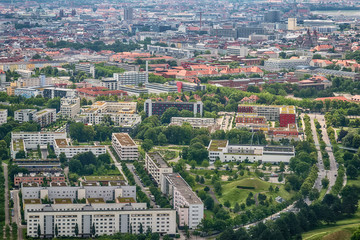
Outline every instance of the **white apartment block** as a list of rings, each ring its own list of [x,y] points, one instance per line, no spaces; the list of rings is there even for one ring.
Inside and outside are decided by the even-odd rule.
[[[25,183],[26,184],[22,184],[21,189],[23,199],[44,199],[46,198],[52,201],[56,199],[71,199],[72,201],[77,200],[92,198],[101,198],[105,201],[113,201],[120,197],[123,198],[132,198],[136,201],[136,186],[120,186],[116,185],[102,186],[99,184],[89,185],[83,184],[80,186],[68,186],[63,183],[51,183],[51,187],[42,187],[37,184],[33,184],[29,185]]]
[[[177,212],[178,214],[178,220],[179,226],[183,226],[187,225],[191,229],[195,229],[200,223],[204,216],[204,206],[200,198],[193,192],[191,188],[183,178],[177,173],[170,173],[168,174],[163,174],[162,179],[161,189],[162,193],[172,197],[172,204]]]
[[[144,84],[148,82],[148,72],[143,72],[131,71],[127,71],[129,72],[119,73],[114,73],[113,76],[116,81],[117,81],[118,85],[135,85]]]
[[[12,139],[12,141],[17,140],[23,140],[24,142],[25,148],[32,149],[37,149],[37,145],[42,145],[53,144],[54,140],[57,139],[62,139],[66,138],[66,132],[13,132],[11,133]]]
[[[75,64],[75,71],[77,72],[81,72],[81,71],[86,73],[92,75],[93,78],[95,78],[95,68],[94,64],[83,62],[85,63],[81,63]]]
[[[213,118],[201,118],[183,117],[172,117],[171,120],[171,125],[176,125],[181,126],[184,122],[188,123],[193,127],[199,128],[206,127],[211,127],[215,125],[216,123],[215,119]]]
[[[126,133],[113,133],[112,136],[112,145],[114,149],[118,155],[121,160],[138,160],[139,153],[138,151],[138,147],[131,137]]]
[[[161,178],[163,174],[167,173],[171,173],[174,171],[173,170],[164,159],[158,152],[154,152],[150,153],[146,153],[145,158],[145,168],[148,173],[152,176],[159,186],[161,185]]]
[[[267,146],[235,145],[230,145],[227,140],[211,140],[208,147],[209,156],[210,164],[213,164],[217,159],[223,162],[256,162],[258,161],[266,163],[281,163],[279,162],[289,163],[290,159],[295,156],[295,151],[293,146]]]
[[[78,228],[78,237],[90,237],[94,235],[112,235],[117,232],[138,234],[141,228],[145,231],[150,228],[152,232],[163,234],[176,234],[176,211],[171,209],[146,209],[146,203],[140,203],[127,204],[117,203],[109,203],[107,204],[94,204],[90,205],[84,204],[52,204],[54,205],[37,204],[27,205],[25,208],[25,220],[27,223],[27,235],[30,237],[38,237],[38,228],[40,227],[40,237],[49,238],[55,238],[56,227],[59,236],[75,237],[75,228]]]
[[[7,123],[8,111],[7,109],[0,109],[0,125]]]
[[[65,117],[74,118],[79,112],[80,114],[80,98],[62,98],[61,101],[60,110],[60,114]]]
[[[21,123],[31,121],[37,122],[41,127],[44,127],[56,121],[56,109],[45,109],[38,111],[34,109],[21,109],[14,112],[14,118],[15,120],[20,122]]]
[[[19,121],[21,123],[31,121],[33,120],[33,115],[38,111],[35,109],[19,109],[21,110],[16,110],[14,113],[14,119],[15,121]]]
[[[106,147],[101,145],[97,146],[93,145],[71,145],[70,140],[65,138],[63,139],[55,139],[53,143],[54,151],[57,156],[59,156],[62,152],[65,154],[67,158],[71,158],[80,153],[91,152],[96,156],[107,153],[106,152]]]

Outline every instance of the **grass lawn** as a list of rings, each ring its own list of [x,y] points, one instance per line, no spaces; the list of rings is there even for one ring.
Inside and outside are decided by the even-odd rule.
[[[246,176],[239,180],[234,181],[223,184],[223,188],[222,195],[219,199],[220,202],[223,203],[228,200],[233,207],[237,201],[240,204],[246,202],[247,197],[250,192],[254,193],[265,193],[269,198],[270,196],[274,199],[279,196],[287,200],[291,198],[292,193],[285,190],[283,185],[279,184],[272,184],[253,176],[248,177]],[[279,192],[269,192],[268,190],[271,184],[275,190],[276,185],[279,187]],[[236,187],[238,186],[244,186],[253,187],[256,189],[241,189]]]
[[[359,177],[356,179],[351,179],[347,178],[347,185],[355,185],[360,187],[360,181]]]
[[[304,240],[350,240],[352,233],[358,229],[360,225],[360,210],[359,208],[357,212],[354,216],[354,217],[338,221],[336,224],[326,225],[320,227],[314,230],[302,234],[302,236]]]

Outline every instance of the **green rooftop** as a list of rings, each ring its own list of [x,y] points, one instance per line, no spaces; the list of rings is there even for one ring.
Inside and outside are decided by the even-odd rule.
[[[117,176],[84,176],[84,178],[86,182],[93,181],[123,181],[124,179],[124,177],[120,175],[115,175]]]
[[[209,151],[220,151],[219,148],[225,148],[227,144],[227,140],[212,140],[210,145],[209,147]]]

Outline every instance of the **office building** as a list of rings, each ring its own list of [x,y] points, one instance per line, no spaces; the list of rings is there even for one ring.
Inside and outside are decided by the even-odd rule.
[[[183,110],[187,110],[194,113],[194,117],[196,115],[202,116],[203,114],[203,104],[201,101],[193,102],[154,102],[150,99],[147,99],[144,104],[144,110],[147,116],[157,115],[161,116],[168,108],[174,107],[178,109],[179,111]]]
[[[237,38],[249,38],[249,36],[253,34],[260,35],[264,35],[266,34],[266,30],[264,28],[258,27],[252,27],[242,26],[237,28]]]
[[[230,55],[234,55],[242,57],[246,57],[247,56],[249,51],[248,47],[242,46],[228,46],[227,49],[227,53]]]
[[[49,173],[43,173],[39,174],[33,173],[27,174],[19,173],[14,176],[14,186],[19,186],[24,183],[36,183],[39,185],[46,184],[44,183],[56,182],[58,183],[65,182],[65,176],[59,172],[53,174]]]
[[[27,98],[36,97],[36,96],[41,94],[41,93],[38,89],[34,88],[23,88],[19,87],[21,88],[15,88],[14,91],[14,95],[17,96],[21,96]]]
[[[124,20],[127,21],[132,21],[133,19],[133,8],[129,7],[125,7],[127,8],[124,8]]]
[[[206,86],[199,83],[193,83],[177,81],[173,81],[169,82],[169,85],[176,85],[177,87],[177,91],[180,92],[189,92],[202,91],[206,90]]]
[[[159,152],[154,152],[150,153],[146,153],[145,158],[145,169],[152,177],[156,182],[159,185],[161,185],[161,179],[163,174],[167,173],[171,173],[174,171],[173,170],[164,159]]]
[[[265,117],[267,121],[279,121],[281,127],[286,127],[288,123],[289,124],[294,124],[296,120],[295,121],[296,118],[295,113],[296,115],[296,110],[294,106],[281,106],[271,105],[267,106],[263,105],[239,105],[238,108],[238,113],[242,115],[261,116]]]
[[[295,150],[293,146],[267,146],[235,145],[230,145],[227,140],[211,140],[208,147],[209,154],[210,164],[214,164],[214,162],[218,159],[222,162],[259,162],[277,164],[281,162],[289,163],[290,159],[295,156]]]
[[[8,111],[7,109],[0,109],[0,125],[7,123]]]
[[[117,80],[116,80],[113,78],[103,78],[105,79],[101,79],[101,86],[106,88],[110,90],[121,90],[123,89],[118,89],[118,84]]]
[[[237,124],[246,124],[250,123],[259,124],[267,124],[266,118],[263,116],[256,116],[240,115],[235,118],[236,125]]]
[[[80,98],[76,97],[78,98],[62,98],[61,100],[60,111],[60,115],[64,116],[62,117],[74,118],[80,111]]]
[[[297,30],[297,18],[288,18],[288,30],[294,31]]]
[[[204,216],[204,205],[199,197],[192,190],[185,180],[181,177],[179,173],[170,173],[166,174],[163,174],[161,186],[162,193],[172,198],[171,202],[173,206],[177,212],[179,226],[187,226],[191,229],[196,229],[200,223]]]
[[[57,156],[61,155],[60,154],[60,153],[64,153],[69,160],[71,158],[78,154],[87,152],[91,152],[96,156],[107,153],[106,152],[106,150],[105,146],[97,145],[71,145],[69,139],[63,138],[65,139],[55,139],[53,143],[54,151]]]
[[[298,58],[283,59],[271,58],[265,61],[264,66],[265,69],[272,71],[280,70],[285,69],[295,69],[298,67],[310,66],[311,57],[303,56],[301,56]]]
[[[269,10],[271,11],[267,11],[264,16],[264,22],[269,23],[273,23],[280,22],[281,18],[281,12],[278,10]]]
[[[112,145],[114,149],[118,155],[121,161],[122,160],[138,160],[139,153],[138,152],[138,147],[131,137],[130,137],[128,133],[113,133],[112,136]]]
[[[113,76],[115,80],[116,82],[117,80],[118,85],[135,85],[144,84],[148,82],[148,72],[144,72],[128,71],[130,72],[118,73],[114,73]]]
[[[112,235],[118,232],[127,233],[139,234],[142,228],[145,233],[149,228],[153,233],[166,234],[176,234],[176,211],[171,209],[147,209],[145,203],[133,203],[129,204],[119,203],[109,203],[105,204],[94,204],[90,205],[84,204],[64,204],[42,205],[38,204],[28,205],[25,208],[25,220],[27,223],[27,235],[30,237],[38,237],[38,231],[41,237],[48,238],[54,238],[56,228],[59,236],[70,237],[75,237],[75,229],[77,229],[79,237],[86,237],[106,235]]]

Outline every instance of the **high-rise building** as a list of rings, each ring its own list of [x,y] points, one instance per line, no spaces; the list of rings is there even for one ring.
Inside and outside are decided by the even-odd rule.
[[[113,76],[116,81],[117,81],[118,85],[135,85],[144,84],[148,82],[148,72],[144,72],[128,71],[130,72],[118,73],[114,73]]]
[[[168,108],[174,107],[178,109],[179,111],[183,110],[187,110],[194,113],[194,116],[198,114],[198,115],[202,116],[203,114],[203,104],[201,101],[193,102],[154,102],[150,99],[147,99],[144,104],[144,110],[147,116],[157,115],[161,116]]]
[[[288,30],[297,30],[297,18],[288,18]]]
[[[128,8],[124,8],[124,19],[125,21],[129,21],[133,20],[133,8],[129,7]]]
[[[278,10],[273,10],[269,11],[265,14],[264,19],[265,22],[272,22],[270,23],[280,22],[280,11]]]

